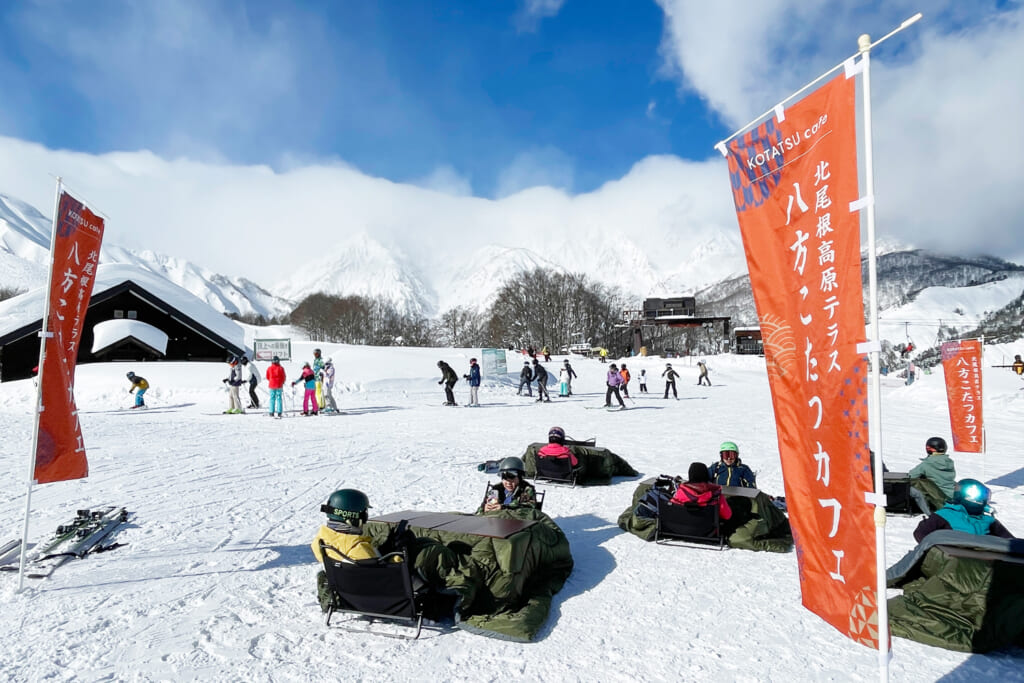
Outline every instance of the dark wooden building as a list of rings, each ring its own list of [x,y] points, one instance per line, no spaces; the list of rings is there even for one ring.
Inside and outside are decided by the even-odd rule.
[[[244,329],[190,293],[158,275],[127,265],[105,265],[98,268],[96,283],[85,318],[78,348],[77,363],[120,361],[222,361],[229,356],[245,354]],[[31,377],[39,356],[39,333],[41,329],[45,287],[0,303],[0,382]],[[127,335],[101,348],[94,348],[94,328],[98,323],[120,319],[140,321],[167,335],[166,349],[155,348],[142,339]]]

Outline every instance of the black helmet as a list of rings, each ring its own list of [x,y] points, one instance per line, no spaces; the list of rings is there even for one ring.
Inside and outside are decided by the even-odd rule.
[[[313,353],[315,356],[319,356],[321,353],[321,349],[317,348],[315,349],[314,349]]]
[[[361,526],[368,518],[367,509],[371,507],[367,496],[359,490],[353,489],[342,489],[334,492],[330,495],[327,503],[321,506],[321,511],[326,513],[328,518],[332,520],[344,522],[354,526]]]
[[[985,511],[991,496],[991,490],[978,480],[968,478],[960,481],[955,484],[953,502],[962,505],[970,515],[980,515]]]
[[[524,462],[521,458],[514,456],[503,458],[499,465],[499,472],[503,475],[507,472],[513,472],[521,479],[525,479],[525,466]]]
[[[929,453],[935,452],[942,453],[946,453],[947,449],[947,443],[942,437],[930,437],[926,443],[926,451]]]
[[[132,379],[135,377],[135,373],[132,371],[128,371],[126,376],[127,376],[128,379]]]
[[[272,362],[276,364],[279,364],[280,362],[280,358],[278,355],[274,355],[272,359]]]
[[[241,363],[244,365],[248,364],[249,360],[248,360],[247,356],[242,356],[241,359]]]
[[[549,443],[553,443],[564,444],[565,438],[565,433],[564,429],[558,426],[554,426],[549,429],[548,438]]]
[[[437,367],[441,368],[444,364],[444,361],[440,360],[437,363]]]

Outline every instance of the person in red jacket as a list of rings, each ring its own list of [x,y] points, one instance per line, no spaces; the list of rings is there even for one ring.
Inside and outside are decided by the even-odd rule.
[[[564,445],[565,439],[565,432],[563,428],[555,426],[549,430],[548,437],[548,444],[537,451],[537,456],[541,458],[569,459],[572,468],[578,467],[579,463],[578,459],[567,446]]]
[[[688,473],[688,480],[679,484],[675,494],[670,501],[675,504],[695,503],[702,507],[717,504],[719,508],[719,515],[721,520],[727,520],[731,518],[732,512],[725,497],[721,493],[721,486],[711,483],[707,466],[700,462],[695,462],[690,465]]]
[[[286,373],[284,369],[281,365],[279,356],[275,355],[272,360],[265,373],[268,385],[270,395],[269,408],[269,414],[281,419],[283,412],[283,386],[286,380]]]

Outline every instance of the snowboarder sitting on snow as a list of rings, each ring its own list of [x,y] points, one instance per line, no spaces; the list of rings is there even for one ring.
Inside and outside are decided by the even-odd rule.
[[[739,486],[757,489],[754,472],[740,460],[738,447],[734,441],[724,441],[720,447],[720,460],[714,463],[708,467],[710,480],[721,486]]]
[[[299,378],[291,383],[293,387],[300,382],[304,384],[303,415],[318,415],[318,403],[316,397],[316,376],[308,362],[304,364]]]
[[[477,510],[477,514],[503,509],[536,508],[536,492],[534,487],[525,480],[525,465],[521,458],[513,456],[502,460],[499,467],[502,482],[490,485],[484,504]]]
[[[910,494],[921,510],[926,513],[939,508],[953,497],[956,479],[955,464],[947,453],[947,443],[943,438],[935,436],[928,439],[925,446],[926,456],[918,465],[911,469],[909,473],[911,489]]]
[[[914,532],[915,541],[921,542],[929,533],[940,530],[954,530],[979,535],[990,535],[1011,539],[1015,538],[993,515],[988,505],[991,495],[990,489],[976,479],[963,479],[955,485],[952,502],[946,504],[936,512],[920,522]]]
[[[129,371],[126,376],[132,385],[127,393],[135,393],[135,397],[134,404],[131,408],[145,407],[143,396],[149,387],[148,381],[144,378],[135,374],[133,371]]]
[[[438,360],[437,367],[442,371],[442,378],[437,384],[445,384],[445,395],[446,399],[445,406],[456,406],[453,389],[458,380],[457,374],[444,360]]]
[[[727,520],[731,518],[732,514],[731,508],[722,493],[721,486],[710,482],[708,469],[702,462],[692,462],[689,468],[687,481],[679,483],[678,487],[670,502],[674,504],[684,505],[690,503],[695,503],[702,508],[712,505],[718,505],[720,519]]]

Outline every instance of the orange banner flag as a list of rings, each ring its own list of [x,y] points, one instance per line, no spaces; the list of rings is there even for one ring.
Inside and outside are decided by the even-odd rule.
[[[878,648],[877,584],[873,508],[864,496],[873,489],[868,448],[867,359],[856,347],[866,339],[862,296],[859,213],[852,203],[859,199],[856,141],[854,79],[842,74],[752,131],[729,141],[727,152],[730,178],[764,344],[790,520],[796,545],[803,604],[853,640]]]
[[[984,453],[982,387],[982,345],[979,339],[944,342],[941,346],[941,356],[945,380],[954,451],[970,453]]]
[[[45,356],[38,375],[42,394],[42,409],[39,415],[39,438],[35,456],[34,479],[37,484],[82,478],[88,476],[88,465],[73,393],[79,341],[94,284],[105,222],[81,203],[63,191],[59,199],[55,233],[51,247],[53,259],[49,291],[49,313],[45,328],[48,332],[45,342]]]

